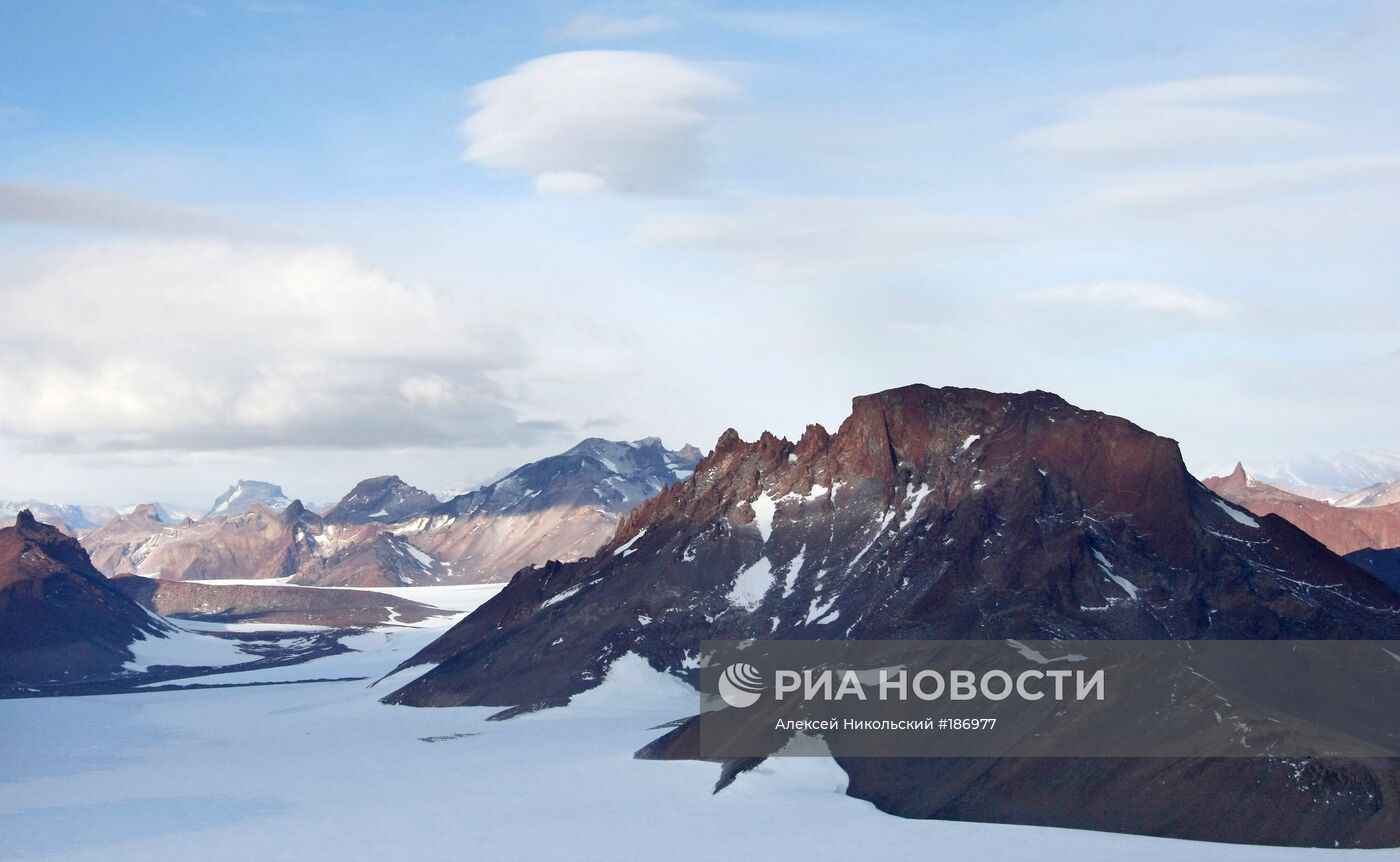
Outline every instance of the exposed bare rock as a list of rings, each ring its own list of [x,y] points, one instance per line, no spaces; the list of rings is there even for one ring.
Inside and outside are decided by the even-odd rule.
[[[192,583],[130,576],[111,579],[112,585],[147,608],[167,617],[226,622],[251,622],[318,625],[336,627],[368,627],[390,623],[415,623],[443,613],[437,609],[406,599],[363,590],[323,590],[274,585]]]
[[[1238,464],[1230,476],[1207,478],[1204,484],[1218,494],[1258,515],[1276,514],[1304,530],[1337,554],[1346,554],[1366,548],[1388,548],[1400,546],[1400,503],[1363,506],[1357,505],[1349,506],[1335,505],[1294,494],[1255,479],[1246,472],[1243,465]]]

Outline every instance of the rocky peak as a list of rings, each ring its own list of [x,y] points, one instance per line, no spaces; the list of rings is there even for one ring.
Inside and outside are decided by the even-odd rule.
[[[373,522],[390,523],[426,512],[436,507],[439,502],[432,494],[408,484],[396,475],[386,475],[362,480],[338,503],[324,514],[324,520],[335,523],[358,524]]]
[[[1186,472],[1177,444],[1117,417],[1076,408],[1045,392],[1009,394],[915,386],[854,399],[852,413],[833,436],[810,428],[798,446],[769,433],[747,443],[730,429],[690,477],[633,510],[597,555],[559,566],[521,569],[501,594],[411,661],[442,664],[392,697],[398,702],[511,704],[557,702],[603,679],[608,659],[633,650],[657,666],[680,670],[700,641],[757,638],[1213,638],[1346,637],[1395,632],[1400,598],[1279,518],[1255,518],[1218,498]],[[533,649],[562,638],[571,648],[552,653],[547,668]]]
[[[163,521],[159,507],[154,503],[144,503],[133,507],[126,517],[132,519],[141,519],[153,521]]]
[[[1168,548],[1187,540],[1191,484],[1177,442],[1143,430],[1127,420],[1073,407],[1051,393],[1001,394],[961,388],[912,385],[852,399],[852,412],[833,436],[818,425],[809,426],[796,446],[767,432],[753,443],[744,442],[732,428],[723,432],[713,452],[697,465],[694,481],[673,488],[636,510],[620,527],[613,544],[621,544],[655,517],[704,518],[715,512],[732,511],[741,523],[750,519],[742,510],[762,492],[774,499],[844,484],[857,487],[893,506],[915,488],[935,488],[949,507],[993,484],[1033,489],[1050,480],[1072,487],[1083,504],[1110,513],[1131,513]]]

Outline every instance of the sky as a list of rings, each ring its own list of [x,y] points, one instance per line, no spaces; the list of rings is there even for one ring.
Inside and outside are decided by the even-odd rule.
[[[813,420],[835,428],[853,396],[914,382],[1014,391],[1045,389],[1177,439],[1198,475],[1252,460],[1400,447],[1400,6],[1387,2],[1046,2],[822,4],[305,2],[294,0],[0,3],[0,498],[120,505],[150,499],[203,505],[236,478],[269,479],[307,502],[335,501],[362,477],[392,473],[434,492],[561,450],[588,436],[711,445],[725,428],[796,436]]]

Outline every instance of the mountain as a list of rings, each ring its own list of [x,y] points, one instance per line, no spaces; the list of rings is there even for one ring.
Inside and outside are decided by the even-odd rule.
[[[350,526],[329,524],[295,500],[282,511],[273,511],[254,503],[247,513],[173,525],[161,523],[153,506],[143,506],[83,537],[96,567],[110,576],[133,574],[172,580],[288,579],[295,584],[325,586],[398,586],[440,582],[449,571],[443,564],[377,524]]]
[[[1207,478],[1204,482],[1212,491],[1257,515],[1276,514],[1304,530],[1337,554],[1345,554],[1366,548],[1387,548],[1400,546],[1400,503],[1365,507],[1344,507],[1294,494],[1264,482],[1247,473],[1242,464],[1238,464],[1229,476]]]
[[[300,585],[365,587],[503,581],[519,568],[556,559],[572,560],[592,553],[613,534],[622,515],[666,486],[690,475],[699,454],[692,446],[673,453],[653,438],[629,443],[589,439],[565,453],[520,467],[496,482],[445,503],[391,475],[365,480],[322,517],[295,501],[280,512],[253,501],[241,515],[212,515],[198,522],[167,525],[154,505],[140,507],[83,537],[96,566],[109,575],[140,574],[172,580],[287,579]],[[238,509],[249,494],[234,494],[244,481],[225,495]]]
[[[166,617],[225,622],[364,627],[393,623],[414,624],[444,612],[403,598],[362,590],[308,590],[290,586],[243,584],[211,584],[161,580],[136,576],[122,576],[110,580],[111,585],[152,611]]]
[[[175,524],[188,520],[197,520],[202,516],[200,511],[187,506],[161,502],[154,502],[131,505],[122,507],[115,510],[117,515],[125,515],[130,514],[140,507],[149,505],[153,508],[158,519],[163,522]]]
[[[286,508],[291,502],[286,496],[280,486],[266,482],[240,479],[217,498],[205,517],[230,516],[248,513],[255,504],[270,511],[279,511]]]
[[[622,516],[674,483],[690,476],[700,455],[691,445],[676,451],[666,449],[657,437],[622,443],[591,437],[561,454],[524,465],[496,481],[434,507],[427,515],[392,528],[415,546],[452,565],[452,581],[481,583],[506,580],[519,568],[552,560],[574,560],[594,553],[614,532]]]
[[[168,627],[114,587],[93,566],[77,541],[49,525],[40,523],[26,510],[17,514],[14,526],[0,529],[0,692],[29,690],[34,685],[121,674],[125,663],[135,658],[129,647],[134,641],[167,636]]]
[[[434,495],[403,482],[399,477],[390,475],[363,480],[333,507],[324,513],[323,517],[327,522],[350,524],[361,524],[370,522],[393,523],[421,514],[439,505],[439,501]]]
[[[1278,516],[1251,517],[1189,476],[1176,443],[1118,418],[1076,408],[1050,393],[1005,394],[912,386],[854,399],[851,415],[834,435],[813,424],[796,444],[766,433],[753,443],[728,430],[691,476],[634,510],[595,557],[520,570],[502,592],[401,666],[434,666],[384,700],[420,706],[487,705],[518,711],[559,704],[601,683],[615,659],[634,652],[655,668],[692,679],[702,639],[1017,639],[1370,638],[1400,636],[1400,596]],[[1296,767],[1277,761],[1134,759],[870,759],[837,761],[852,779],[847,792],[899,815],[1106,829],[1207,840],[1287,843],[1400,841],[1392,813],[1400,803],[1400,780],[1387,765],[1351,762],[1318,764],[1308,792],[1298,793]],[[1355,786],[1371,793],[1324,809],[1313,798]],[[1229,799],[1231,817],[1218,817],[1220,799]]]
[[[1256,465],[1252,473],[1258,480],[1303,496],[1333,501],[1366,486],[1400,480],[1400,452],[1386,451],[1343,453],[1331,456],[1305,456],[1289,459],[1280,459]]]
[[[1340,507],[1368,507],[1389,505],[1400,503],[1400,480],[1374,484],[1337,500],[1336,505]]]
[[[1397,591],[1400,591],[1400,548],[1378,549],[1368,548],[1347,554],[1346,559],[1367,571]]]
[[[117,516],[117,510],[103,506],[85,506],[74,504],[53,504],[30,499],[25,501],[0,501],[0,519],[13,520],[20,511],[28,510],[34,519],[40,522],[49,524],[71,534],[94,529]]]

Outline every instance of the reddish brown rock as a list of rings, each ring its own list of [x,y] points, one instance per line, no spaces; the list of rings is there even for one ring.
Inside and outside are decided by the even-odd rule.
[[[1229,476],[1207,478],[1203,483],[1216,493],[1258,515],[1275,514],[1294,524],[1338,554],[1344,555],[1367,548],[1386,549],[1400,546],[1400,503],[1377,505],[1340,506],[1294,494],[1250,477],[1240,463]]]

